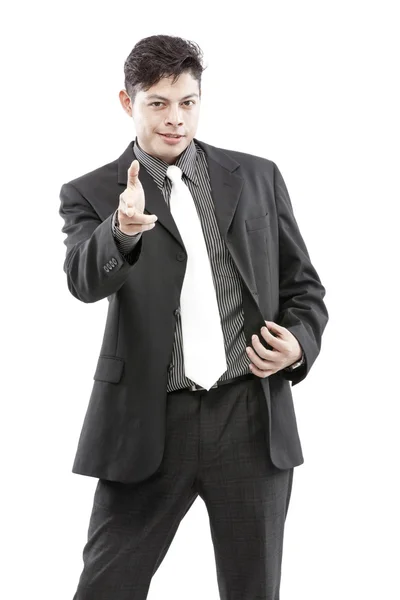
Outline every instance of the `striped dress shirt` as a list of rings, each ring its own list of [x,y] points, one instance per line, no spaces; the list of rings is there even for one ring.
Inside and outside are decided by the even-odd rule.
[[[227,368],[218,381],[229,379],[251,372],[249,368],[250,360],[246,353],[246,343],[243,326],[244,320],[242,297],[241,278],[221,236],[216,220],[206,157],[201,147],[193,139],[174,164],[182,170],[182,178],[188,187],[195,203],[202,226],[206,245],[209,254],[225,345]],[[167,391],[169,392],[189,386],[195,382],[185,376],[180,311],[177,311],[172,359],[168,373]],[[136,138],[134,144],[134,154],[138,161],[150,174],[159,188],[168,206],[172,183],[166,175],[169,164],[160,159],[150,155],[141,149]],[[134,236],[124,234],[116,225],[118,208],[113,217],[112,227],[117,246],[122,255],[127,258],[140,238],[141,232]]]
[[[202,148],[193,140],[174,164],[182,170],[182,178],[188,187],[194,200],[201,223],[210,260],[224,339],[227,364],[228,368],[217,381],[221,381],[250,373],[249,366],[251,362],[246,353],[246,343],[243,326],[244,316],[242,305],[242,295],[241,278],[221,236],[216,220],[206,157]],[[177,313],[172,359],[169,369],[167,388],[168,392],[187,387],[195,383],[184,375],[184,366],[181,319],[179,309]],[[168,206],[172,183],[166,175],[169,164],[141,150],[136,137],[134,144],[134,153],[139,162],[149,173],[159,188]],[[131,236],[124,233],[117,226],[117,209],[112,218],[112,229],[119,252],[129,261],[130,255],[142,233]],[[304,351],[300,360],[294,364],[293,368],[300,368],[305,362]],[[290,372],[292,367],[286,367],[285,371]]]

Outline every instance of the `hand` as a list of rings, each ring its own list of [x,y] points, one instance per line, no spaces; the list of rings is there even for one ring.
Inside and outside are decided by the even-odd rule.
[[[252,342],[254,349],[250,347],[246,347],[247,354],[252,362],[250,366],[251,372],[259,377],[264,378],[292,364],[301,358],[302,353],[302,349],[297,339],[288,329],[270,321],[265,321],[266,325],[277,334],[276,338],[265,326],[261,330],[261,335],[268,344],[273,347],[273,350],[266,349],[261,343],[257,335],[253,336]]]
[[[144,214],[145,198],[143,188],[138,176],[140,165],[138,161],[134,160],[131,164],[128,170],[128,178],[127,187],[121,195],[118,210],[118,215],[119,229],[124,233],[130,235],[134,235],[140,232],[154,228],[158,216]]]

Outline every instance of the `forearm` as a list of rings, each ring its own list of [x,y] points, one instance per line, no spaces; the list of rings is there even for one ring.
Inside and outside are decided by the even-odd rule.
[[[112,229],[112,222],[114,214],[102,221],[91,205],[70,182],[61,186],[60,197],[61,202],[59,212],[64,221],[62,232],[68,234],[64,242],[67,247],[64,269],[67,275],[67,284],[72,295],[85,303],[96,302],[118,291],[125,282],[140,256],[142,245],[141,235],[134,248],[129,255],[129,261],[121,254]]]
[[[326,291],[311,260],[294,215],[289,195],[281,173],[275,164],[275,197],[279,226],[279,289],[280,309],[277,321],[280,325],[287,328],[297,339],[305,355],[305,361],[303,365],[293,371],[286,371],[282,372],[285,378],[292,380],[293,385],[304,379],[319,353],[321,346],[321,338],[328,320],[328,312],[323,300]]]

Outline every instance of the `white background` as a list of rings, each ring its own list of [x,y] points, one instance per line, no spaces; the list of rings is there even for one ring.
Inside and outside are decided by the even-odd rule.
[[[72,464],[93,381],[106,316],[107,300],[86,305],[69,295],[63,265],[65,253],[58,197],[61,184],[117,158],[135,136],[133,121],[121,109],[117,93],[123,88],[123,62],[139,39],[154,34],[176,35],[198,42],[204,53],[201,118],[196,137],[216,146],[260,155],[276,162],[286,182],[300,229],[327,293],[325,299],[330,315],[320,354],[307,379],[292,389],[305,462],[295,470],[292,495],[286,524],[281,589],[281,600],[391,600],[400,597],[397,569],[399,561],[399,495],[397,489],[399,449],[399,251],[399,46],[395,2],[346,2],[177,3],[155,2],[21,2],[3,10],[1,31],[2,265],[2,429],[1,438],[2,596],[8,599],[72,600],[82,568],[82,554],[97,479],[71,474]],[[208,515],[200,496],[183,521],[150,587],[149,600],[219,600]]]

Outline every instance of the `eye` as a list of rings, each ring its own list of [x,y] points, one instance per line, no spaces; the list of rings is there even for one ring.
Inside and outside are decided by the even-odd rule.
[[[163,104],[163,103],[159,101],[156,101],[152,103],[151,102],[150,106]],[[187,104],[187,103],[192,102],[194,104],[196,103],[192,100],[186,100],[188,101],[184,101],[184,104],[188,105]]]

